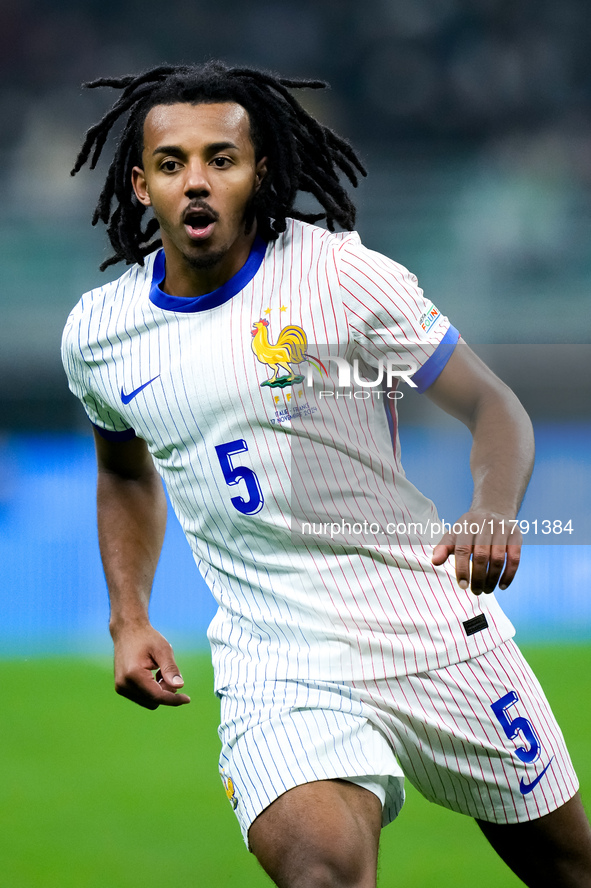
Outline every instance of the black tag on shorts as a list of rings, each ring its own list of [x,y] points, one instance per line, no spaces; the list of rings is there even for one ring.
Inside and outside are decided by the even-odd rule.
[[[480,614],[468,620],[463,622],[463,625],[467,636],[470,636],[488,628],[488,623],[484,614]]]

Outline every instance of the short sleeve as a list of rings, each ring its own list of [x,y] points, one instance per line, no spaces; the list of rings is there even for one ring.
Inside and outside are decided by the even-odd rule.
[[[371,367],[376,367],[381,359],[395,357],[408,372],[418,390],[422,392],[435,380],[449,359],[459,338],[459,333],[433,303],[425,298],[416,277],[404,267],[382,255],[363,247],[359,241],[352,240],[344,243],[339,252],[338,269],[341,293],[351,335],[356,344],[359,357]]]
[[[81,402],[89,419],[93,425],[102,436],[110,440],[126,440],[134,437],[135,433],[115,411],[105,403],[98,393],[93,389],[91,372],[81,353],[79,331],[79,323],[74,310],[68,319],[62,338],[61,355],[70,390]]]

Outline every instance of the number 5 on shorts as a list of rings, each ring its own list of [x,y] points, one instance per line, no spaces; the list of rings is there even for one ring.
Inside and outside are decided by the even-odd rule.
[[[515,752],[519,759],[525,763],[531,763],[539,757],[541,749],[540,741],[530,721],[523,717],[517,717],[511,720],[506,713],[509,708],[519,701],[519,697],[515,691],[510,691],[490,706],[508,739],[512,740],[516,738],[519,732],[530,748],[518,747]]]

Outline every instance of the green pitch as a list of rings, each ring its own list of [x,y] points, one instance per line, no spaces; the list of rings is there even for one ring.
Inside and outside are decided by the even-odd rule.
[[[2,662],[2,714],[0,723],[0,888],[214,888],[262,888],[271,884],[246,850],[217,774],[217,702],[212,693],[211,669],[206,656],[180,655],[179,659],[192,705],[172,710],[144,711],[113,694],[110,663],[77,659],[14,660]],[[509,888],[521,885],[497,860],[472,821],[427,803],[409,787],[407,803],[397,822],[383,832],[379,887],[446,888]],[[583,797],[591,806],[591,763],[588,754],[591,716],[588,698],[591,646],[529,647],[525,652],[543,684],[563,728],[581,780]]]

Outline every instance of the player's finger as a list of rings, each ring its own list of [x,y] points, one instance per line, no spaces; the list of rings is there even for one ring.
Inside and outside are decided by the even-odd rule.
[[[453,543],[446,544],[443,539],[434,547],[431,560],[434,565],[440,565],[444,563],[454,551],[454,547]]]
[[[499,544],[493,544],[490,548],[490,554],[487,573],[484,582],[483,591],[487,594],[492,593],[496,587],[504,567],[506,555],[506,547],[504,543]]]
[[[180,673],[176,664],[172,663],[167,666],[163,666],[158,669],[155,676],[157,682],[162,686],[163,684],[168,689],[172,691],[176,690],[184,686],[184,681]]]
[[[465,533],[456,535],[448,533],[443,536],[439,542],[434,548],[432,555],[432,563],[436,565],[443,564],[452,553],[455,557],[456,577],[461,588],[466,590],[469,584],[470,574],[471,537],[469,538]]]
[[[178,687],[169,684],[170,678],[168,680],[162,675],[162,671],[159,669],[154,678],[155,683],[159,690],[157,698],[160,705],[166,705],[175,706],[190,702],[190,698],[185,694],[177,694]],[[178,674],[178,670],[175,669],[176,673],[172,678],[180,678],[182,683],[182,677]]]
[[[522,541],[523,539],[520,528],[516,522],[511,522],[512,526],[509,534],[504,536],[503,542],[505,547],[505,559],[504,570],[499,580],[499,588],[503,589],[507,588],[514,578],[520,562]]]
[[[158,705],[175,706],[179,706],[190,702],[190,697],[185,694],[180,694],[173,691],[172,692],[160,686],[161,695],[157,698],[158,702]]]
[[[490,544],[486,542],[479,542],[472,545],[472,557],[470,585],[471,591],[476,595],[480,595],[485,589],[490,556]]]
[[[462,534],[461,536],[458,536],[454,549],[456,576],[459,586],[463,589],[467,589],[470,583],[470,560],[472,552],[472,541]]]
[[[179,706],[190,702],[190,697],[184,694],[177,694],[176,692],[168,690],[152,678],[152,685],[148,688],[128,685],[117,692],[145,708],[152,710],[157,709],[160,705],[173,706]]]
[[[473,593],[478,595],[488,591],[488,577],[491,566],[493,535],[492,530],[486,521],[480,526],[476,521],[469,526],[473,529],[474,534],[473,541],[472,564],[471,589]]]
[[[506,589],[510,584],[514,578],[520,562],[521,552],[521,545],[517,543],[508,543],[506,550],[506,558],[505,569],[499,581],[499,588],[502,590]]]

